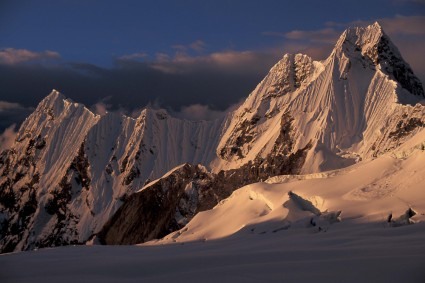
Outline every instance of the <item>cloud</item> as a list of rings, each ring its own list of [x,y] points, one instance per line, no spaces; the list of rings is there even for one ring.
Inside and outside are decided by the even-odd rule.
[[[268,36],[282,37],[291,40],[297,40],[315,42],[331,44],[334,44],[336,40],[341,33],[333,28],[328,27],[323,29],[305,31],[307,30],[293,30],[289,32],[284,33],[280,32],[264,32],[261,34]]]
[[[107,112],[108,105],[102,102],[98,102],[98,103],[94,105],[94,113],[100,115],[105,115],[108,111]]]
[[[193,104],[188,106],[183,106],[180,110],[180,112],[173,112],[172,115],[176,117],[188,120],[212,120],[217,119],[223,117],[226,113],[226,111],[220,111],[211,109],[208,105],[197,104]]]
[[[177,44],[172,46],[173,49],[177,50],[177,53],[186,53],[191,50],[196,52],[199,53],[203,52],[206,48],[206,46],[207,46],[205,42],[201,40],[197,40],[187,45],[179,44]]]
[[[175,44],[177,45],[174,45],[170,48],[177,50],[179,52],[186,52],[188,49],[188,47],[184,45],[180,44]]]
[[[265,70],[266,68],[270,68],[279,56],[275,52],[253,51],[229,51],[216,52],[206,55],[191,56],[184,53],[176,53],[174,57],[171,57],[165,54],[159,58],[157,56],[157,61],[151,63],[151,67],[165,73],[172,73],[177,74],[188,73],[210,69],[221,70],[225,72],[257,72],[258,69]]]
[[[60,54],[54,51],[45,50],[47,51],[37,52],[24,49],[6,48],[0,50],[0,64],[4,64],[11,65],[23,63],[33,61],[42,61],[54,59],[60,59]]]
[[[118,59],[123,60],[131,60],[144,59],[149,56],[148,55],[148,54],[144,52],[138,52],[140,53],[136,53],[125,55],[124,55],[118,58]]]
[[[18,103],[9,102],[5,101],[0,101],[0,113],[2,112],[6,112],[12,110],[20,110],[24,108],[23,106]]]
[[[425,16],[410,16],[396,15],[395,17],[387,18],[382,18],[374,20],[364,21],[366,20],[359,20],[347,23],[329,22],[324,24],[331,29],[343,29],[349,26],[366,26],[371,24],[377,20],[383,27],[385,32],[393,36],[401,35],[406,36],[417,36],[424,35],[425,31],[423,27],[425,23]]]
[[[162,108],[179,110],[184,106],[195,104],[208,105],[214,111],[224,111],[229,105],[237,102],[242,98],[246,98],[272,66],[281,56],[281,52],[269,51],[237,51],[227,50],[203,55],[191,55],[176,54],[172,56],[162,53],[150,60],[144,60],[116,58],[113,66],[108,68],[86,63],[30,64],[0,65],[0,84],[2,88],[2,95],[1,100],[14,102],[20,105],[30,105],[35,106],[54,88],[76,101],[91,107],[95,113],[102,114],[106,111],[125,111],[130,114],[152,101],[156,100],[160,102]],[[7,114],[0,124],[4,124],[3,129],[13,123],[21,123],[26,116]],[[211,116],[212,112],[204,117]],[[110,96],[108,100],[103,99]]]
[[[323,60],[327,58],[331,52],[334,46],[335,45],[329,44],[313,44],[309,43],[291,42],[287,42],[283,44],[283,48],[285,51],[285,53],[297,54],[298,53],[305,54],[311,57],[312,59],[317,60]]]
[[[323,29],[312,31],[293,30],[285,34],[285,38],[293,40],[307,40],[312,42],[316,42],[334,44],[337,38],[339,37],[340,33],[334,29],[332,28],[327,28]]]
[[[18,103],[5,101],[0,101],[0,132],[4,131],[6,128],[13,124],[21,123],[34,109],[35,108],[30,107],[26,107]]]
[[[282,37],[284,38],[286,34],[287,33],[282,32],[270,31],[265,31],[261,33],[262,35],[267,36],[278,37]]]
[[[157,62],[168,62],[170,60],[170,56],[168,54],[159,52],[157,53],[156,53],[155,57]]]
[[[202,104],[193,104],[181,107],[179,111],[175,111],[171,109],[168,109],[172,116],[178,118],[188,120],[197,121],[204,120],[208,121],[213,120],[224,118],[228,114],[235,110],[244,102],[244,97],[237,102],[229,106],[223,110],[213,109],[211,106]],[[158,105],[155,106],[158,108]]]
[[[326,58],[330,53],[342,31],[334,27],[326,27],[326,28],[315,30],[294,30],[287,32],[277,32],[273,31],[263,32],[262,35],[267,36],[279,37],[285,40],[284,41],[281,46],[285,53],[300,53],[308,55],[315,60],[322,60]]]
[[[13,144],[15,140],[17,132],[15,132],[15,130],[16,124],[12,124],[12,125],[5,129],[4,131],[0,136],[0,152],[2,152],[2,151],[10,148]]]
[[[196,41],[192,43],[189,45],[191,49],[192,49],[197,52],[201,52],[205,50],[206,46],[205,42],[201,40],[196,40]]]
[[[111,99],[111,95],[107,97],[102,99],[95,104],[90,107],[90,108],[95,114],[103,116],[104,115],[108,112],[109,112],[112,107],[112,105],[107,103],[108,100]]]
[[[425,35],[425,28],[424,30],[425,22],[425,16],[402,16],[400,15],[393,18],[385,18],[378,20],[383,27],[386,32],[394,36],[398,35],[421,36]]]

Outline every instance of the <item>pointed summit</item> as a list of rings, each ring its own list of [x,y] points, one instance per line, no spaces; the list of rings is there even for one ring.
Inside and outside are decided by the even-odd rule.
[[[378,29],[382,31],[382,27],[378,21],[376,21],[371,25],[369,26],[372,28]]]
[[[377,21],[375,23],[366,27],[351,27],[345,30],[337,42],[336,47],[340,46],[346,43],[349,43],[361,48],[362,50],[365,49],[370,48],[377,45],[381,38],[384,34],[383,30],[381,26]]]
[[[313,60],[309,56],[300,53],[296,54],[285,54],[283,58],[275,65],[271,69],[266,79],[267,83],[270,84],[266,91],[263,98],[274,97],[285,95],[287,93],[292,92],[308,82],[310,77],[314,71],[314,67]]]
[[[53,102],[57,100],[65,100],[66,98],[63,94],[58,91],[54,89],[52,89],[51,93],[45,97],[42,101],[48,103]]]
[[[57,112],[61,111],[63,107],[64,101],[65,99],[66,101],[66,97],[58,91],[54,89],[53,89],[50,94],[43,99],[39,104],[37,107],[38,110],[46,109],[50,109],[50,111]]]
[[[392,79],[398,82],[400,86],[414,95],[424,98],[425,94],[421,81],[416,77],[408,63],[404,60],[397,47],[391,41],[389,37],[385,33],[381,25],[377,21],[375,23],[366,27],[352,27],[347,29],[340,37],[334,49],[335,54],[344,53],[348,58],[358,57],[368,60],[371,66],[376,67]]]

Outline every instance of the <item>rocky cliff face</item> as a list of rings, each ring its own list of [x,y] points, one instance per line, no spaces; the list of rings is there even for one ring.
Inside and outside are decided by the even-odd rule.
[[[197,166],[185,164],[173,170],[160,179],[150,183],[138,192],[130,196],[126,202],[121,206],[112,218],[108,221],[103,229],[98,236],[101,243],[112,244],[132,244],[142,242],[156,238],[162,237],[173,231],[181,228],[199,211],[212,208],[220,200],[230,195],[232,189],[228,188],[214,186],[214,176],[201,166]]]
[[[425,98],[422,85],[378,23],[364,28],[350,28],[342,34],[330,56],[325,61],[317,62],[302,54],[286,55],[275,65],[241,106],[223,120],[191,122],[173,118],[164,110],[145,109],[137,119],[111,113],[101,116],[94,114],[82,105],[67,99],[55,90],[45,98],[21,127],[13,148],[0,154],[0,250],[4,252],[51,246],[84,243],[96,233],[105,243],[133,243],[158,237],[181,227],[199,211],[210,208],[241,186],[266,179],[274,175],[318,172],[347,166],[363,159],[373,158],[394,149],[425,126],[425,107],[417,103]],[[188,163],[163,176],[168,171],[184,163]]]

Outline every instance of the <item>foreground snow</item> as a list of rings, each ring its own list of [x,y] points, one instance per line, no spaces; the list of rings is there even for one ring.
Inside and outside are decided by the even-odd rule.
[[[129,246],[83,246],[46,249],[35,251],[0,255],[0,277],[2,282],[168,282],[230,282],[422,282],[425,277],[425,246],[423,240],[425,236],[425,224],[421,223],[395,228],[391,228],[378,224],[352,224],[341,222],[325,233],[317,233],[294,231],[289,230],[281,232],[230,238],[212,241],[149,247]]]

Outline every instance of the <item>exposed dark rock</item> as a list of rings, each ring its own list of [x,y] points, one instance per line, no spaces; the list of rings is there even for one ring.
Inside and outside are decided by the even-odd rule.
[[[128,162],[129,157],[127,154],[123,160],[121,164],[120,173],[123,173],[126,169]]]
[[[15,206],[17,202],[17,200],[14,192],[12,188],[12,184],[13,184],[12,180],[9,178],[5,178],[4,183],[3,181],[0,185],[0,204],[4,206],[7,210],[12,210]]]
[[[25,236],[28,232],[29,227],[33,214],[36,212],[38,205],[36,194],[36,186],[38,182],[37,176],[31,182],[26,184],[18,190],[14,191],[12,186],[13,182],[5,182],[0,189],[0,204],[3,206],[2,213],[10,213],[11,217],[0,224],[0,244],[2,253],[14,251],[16,247],[22,240],[26,241]]]
[[[156,112],[156,115],[157,119],[162,120],[168,119],[167,118],[168,116],[166,112]]]
[[[406,225],[410,225],[415,223],[415,221],[410,219],[418,213],[413,210],[413,209],[409,207],[405,212],[397,218],[395,220],[392,216],[392,214],[387,218],[387,222],[388,222],[390,226],[395,227],[403,226]]]
[[[26,142],[25,149],[18,158],[18,153],[13,149],[3,151],[0,155],[0,214],[3,219],[0,225],[0,252],[12,252],[21,243],[27,241],[31,226],[32,218],[38,207],[37,190],[40,176],[35,167],[35,153],[44,147],[45,143],[44,139],[39,136],[32,139],[30,134],[25,134],[20,140],[20,142]]]
[[[258,123],[262,118],[256,114],[251,120],[244,120],[240,123],[235,126],[234,135],[227,140],[225,145],[221,148],[220,153],[221,157],[226,160],[230,160],[235,157],[239,158],[243,158],[246,156],[242,150],[244,145],[251,142],[256,134],[256,128]],[[274,148],[272,152],[278,155],[287,155],[291,150],[293,146],[293,142],[291,136],[291,132],[293,135],[292,123],[293,119],[288,113],[284,113],[281,118],[281,129],[280,134],[275,143]]]
[[[395,139],[399,139],[410,134],[412,131],[419,127],[421,127],[421,128],[425,126],[425,124],[421,119],[413,117],[407,120],[400,120],[397,126],[396,130],[393,131],[389,133],[389,137]]]
[[[127,186],[131,184],[134,179],[140,176],[140,172],[139,168],[134,165],[124,179],[123,184]]]
[[[261,118],[256,115],[250,120],[244,120],[236,125],[235,128],[233,137],[229,138],[224,147],[220,151],[220,155],[223,159],[228,160],[235,156],[243,159],[244,155],[241,149],[243,145],[252,141],[254,133],[253,133],[257,123]]]
[[[288,69],[280,71],[280,75],[279,79],[275,82],[264,96],[263,100],[282,96],[299,88],[309,78],[312,73],[313,69],[312,64],[312,60],[307,56],[298,54],[296,55],[289,55],[278,64],[284,65],[280,67],[287,67]]]
[[[113,173],[113,169],[111,164],[110,163],[106,166],[105,171],[108,175],[111,175]]]
[[[84,146],[85,148],[85,144],[84,141],[81,145],[77,155],[73,160],[68,170],[67,174],[70,174],[70,171],[73,171],[75,175],[75,180],[79,186],[80,185],[82,186],[81,187],[88,190],[90,186],[91,180],[88,173],[89,162],[87,156],[86,157]]]
[[[73,189],[72,185],[69,181],[67,176],[64,176],[56,189],[51,192],[51,196],[48,200],[45,206],[46,212],[54,217],[55,223],[50,234],[44,238],[38,240],[34,245],[40,248],[45,247],[60,246],[79,243],[76,239],[78,235],[77,231],[72,224],[78,223],[78,218],[69,211],[68,206],[73,196]]]
[[[423,86],[420,80],[417,79],[409,65],[404,61],[400,54],[396,54],[390,46],[389,40],[387,36],[382,36],[378,44],[377,49],[377,55],[375,58],[375,62],[381,64],[384,71],[392,76],[395,80],[399,82],[402,87],[407,90],[412,94],[420,96],[425,97]]]
[[[46,142],[44,138],[40,138],[42,137],[39,135],[36,140],[35,143],[35,148],[39,150],[43,149],[46,145]]]
[[[55,118],[54,112],[53,108],[46,108],[44,111],[45,113],[48,117],[48,119],[53,121]]]
[[[193,217],[194,213],[192,213],[182,205],[181,199],[185,198],[185,188],[190,182],[195,183],[199,186],[198,190],[212,190],[211,184],[212,178],[212,174],[203,171],[201,167],[186,164],[166,177],[152,183],[143,189],[141,192],[131,195],[108,222],[99,234],[99,237],[103,243],[110,244],[131,244],[146,241],[163,236],[182,227],[175,219],[176,211],[180,211],[180,214],[184,214],[188,217]],[[217,191],[216,194],[221,192]]]
[[[396,47],[391,44],[389,39],[384,33],[381,37],[376,47],[367,49],[365,55],[376,65],[381,64],[381,70],[400,83],[401,87],[407,90],[412,94],[420,96],[425,97],[423,86],[420,80],[414,75],[412,70],[409,65],[405,62],[399,53]]]
[[[61,181],[58,188],[49,193],[52,195],[47,202],[45,206],[46,212],[51,215],[56,215],[59,221],[65,220],[65,216],[67,209],[67,205],[72,198],[72,186],[67,180],[66,176],[64,176]]]

